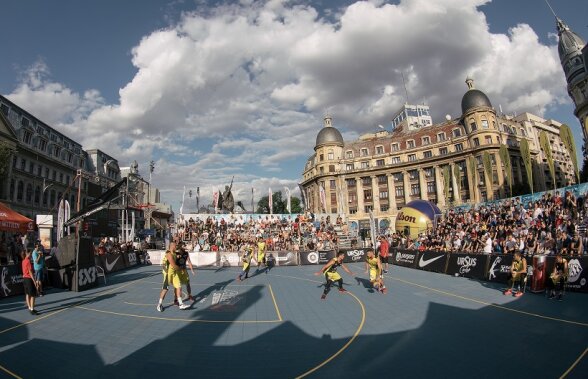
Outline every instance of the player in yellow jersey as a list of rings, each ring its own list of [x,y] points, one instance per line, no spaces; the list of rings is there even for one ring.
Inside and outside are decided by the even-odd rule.
[[[321,297],[322,300],[326,299],[327,294],[330,290],[331,285],[335,282],[337,282],[339,286],[339,292],[347,292],[343,287],[343,281],[341,276],[337,271],[337,267],[341,267],[350,275],[354,275],[343,263],[343,261],[345,254],[344,252],[339,252],[336,257],[331,259],[319,272],[315,273],[315,275],[319,275],[323,274],[325,276],[326,282],[324,291]]]
[[[183,310],[190,308],[190,304],[184,304],[182,298],[182,292],[181,290],[182,284],[188,284],[188,275],[186,269],[186,265],[189,260],[189,255],[176,244],[175,249],[171,249],[167,251],[166,257],[169,263],[168,274],[168,282],[174,286],[180,309]]]
[[[382,267],[381,262],[375,255],[374,250],[368,250],[366,257],[366,273],[370,272],[369,273],[369,278],[372,285],[374,289],[382,293],[386,293],[387,290],[384,284],[382,273]]]
[[[237,280],[241,281],[248,278],[248,274],[250,269],[252,256],[253,254],[253,250],[252,243],[248,243],[245,245],[243,254],[241,259],[243,264],[243,268],[241,273],[239,275]]]
[[[160,293],[159,301],[156,309],[160,312],[163,312],[164,308],[163,305],[163,301],[168,291],[169,283],[168,272],[170,264],[167,258],[167,254],[171,251],[176,250],[176,243],[171,241],[169,248],[163,256],[161,261],[163,280],[162,289]],[[174,304],[177,300],[175,294],[175,290],[174,292]]]
[[[266,244],[262,237],[258,237],[257,248],[257,267],[256,271],[260,269],[261,265],[266,265],[266,256],[265,258],[266,250]]]

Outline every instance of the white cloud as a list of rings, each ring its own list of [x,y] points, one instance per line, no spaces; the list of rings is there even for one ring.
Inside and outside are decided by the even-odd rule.
[[[487,93],[494,105],[501,104],[504,110],[542,112],[566,99],[564,78],[554,47],[542,45],[529,25],[515,25],[505,34],[490,34],[485,15],[478,8],[488,0],[405,0],[396,6],[379,1],[358,2],[323,17],[310,5],[291,5],[284,1],[249,1],[186,13],[177,24],[144,36],[132,50],[132,63],[138,71],[119,92],[119,102],[106,105],[96,90],[77,93],[50,78],[47,66],[41,61],[26,72],[21,83],[9,97],[41,118],[84,144],[86,148],[98,147],[119,159],[122,166],[135,159],[144,163],[157,156],[158,165],[155,183],[173,204],[178,205],[184,181],[207,188],[227,182],[234,173],[239,187],[292,185],[300,175],[306,157],[310,155],[325,112],[329,112],[346,137],[386,124],[406,99],[402,79],[404,73],[410,102],[428,102],[436,121],[441,121],[446,113],[458,116],[467,74],[473,75],[478,88]]]

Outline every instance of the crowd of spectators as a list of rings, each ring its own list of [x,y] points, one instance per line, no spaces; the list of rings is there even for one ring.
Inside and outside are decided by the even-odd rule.
[[[560,254],[574,256],[587,253],[588,240],[586,236],[586,220],[588,213],[588,202],[585,201],[586,195],[577,197],[567,191],[563,194],[558,191],[555,195],[545,194],[537,201],[522,204],[520,198],[505,200],[493,206],[484,206],[469,210],[449,210],[438,220],[436,228],[420,234],[417,238],[411,238],[395,232],[390,237],[392,247],[401,247],[409,249],[432,250],[451,252],[494,253],[512,253],[518,251],[527,256],[535,254]]]
[[[11,263],[16,263],[20,262],[22,253],[29,244],[28,238],[26,234],[2,232],[0,236],[0,265],[5,265]]]
[[[326,250],[338,248],[338,237],[334,227],[338,225],[343,233],[347,233],[347,226],[339,216],[334,224],[329,216],[319,218],[310,213],[288,216],[267,215],[260,218],[254,218],[242,215],[231,215],[218,219],[211,216],[204,218],[190,218],[178,227],[178,231],[192,251],[239,251],[247,243],[261,238],[266,242],[268,251],[288,250],[292,251],[307,250]]]

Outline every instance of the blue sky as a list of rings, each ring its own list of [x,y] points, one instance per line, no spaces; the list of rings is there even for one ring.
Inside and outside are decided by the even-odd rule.
[[[477,87],[487,93],[495,107],[501,106],[506,113],[529,111],[570,124],[579,143],[582,135],[566,92],[564,75],[557,58],[554,17],[542,0],[406,0],[401,2],[307,1],[252,1],[230,2],[137,0],[133,1],[26,1],[6,0],[2,2],[3,21],[0,25],[0,43],[2,48],[0,92],[57,129],[83,143],[85,148],[99,148],[118,158],[122,167],[136,159],[146,172],[149,160],[156,160],[155,185],[162,190],[164,200],[178,209],[184,184],[189,188],[200,186],[204,203],[215,187],[222,187],[235,175],[236,196],[249,205],[250,188],[255,186],[258,197],[287,186],[294,190],[326,111],[333,116],[334,124],[350,139],[388,121],[404,100],[401,73],[406,75],[411,99],[430,104],[435,122],[441,122],[445,114],[458,115],[466,75],[473,75]],[[552,0],[556,14],[584,39],[588,38],[588,2],[583,0]]]

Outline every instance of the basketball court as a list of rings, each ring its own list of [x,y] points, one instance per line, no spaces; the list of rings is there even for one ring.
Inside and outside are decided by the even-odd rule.
[[[348,292],[331,291],[326,300],[321,300],[323,278],[314,274],[319,266],[275,267],[268,273],[259,273],[242,282],[236,280],[240,268],[200,269],[192,277],[192,292],[197,299],[190,309],[182,311],[171,304],[173,296],[168,292],[165,312],[156,312],[156,306],[162,278],[159,266],[146,266],[115,273],[107,278],[108,284],[82,293],[51,291],[38,301],[39,316],[31,316],[25,309],[23,296],[0,300],[0,377],[41,377],[128,378],[136,377],[271,378],[315,377],[319,378],[384,376],[389,377],[557,377],[582,378],[588,370],[588,295],[568,292],[562,302],[548,300],[544,294],[527,294],[520,298],[502,295],[500,285],[394,266],[386,276],[388,294],[383,295],[370,290],[363,264],[350,264],[353,276],[342,273]]]

